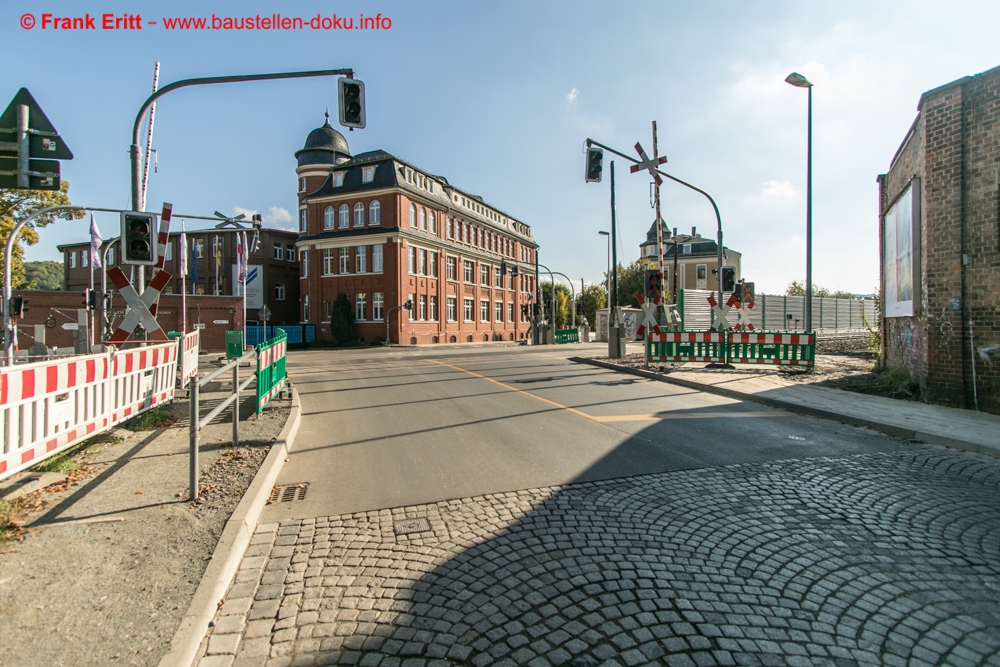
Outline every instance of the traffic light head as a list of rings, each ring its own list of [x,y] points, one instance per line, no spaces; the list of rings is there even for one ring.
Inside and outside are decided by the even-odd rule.
[[[343,77],[338,79],[338,97],[339,121],[342,126],[361,129],[366,126],[365,111],[365,101],[364,84],[360,80]]]
[[[413,309],[413,302],[412,300],[408,300],[404,305],[404,309],[408,311],[412,311]]]
[[[152,213],[127,211],[121,213],[121,228],[122,262],[126,264],[139,265],[155,265],[157,258],[157,246],[155,240],[156,215]]]
[[[603,160],[603,150],[597,147],[591,146],[587,148],[587,152],[585,182],[599,182],[602,180]]]
[[[732,292],[735,288],[735,267],[724,267],[722,269],[722,292]]]
[[[9,308],[11,317],[20,318],[24,318],[24,313],[28,311],[26,304],[30,301],[21,296],[11,296],[9,304]]]

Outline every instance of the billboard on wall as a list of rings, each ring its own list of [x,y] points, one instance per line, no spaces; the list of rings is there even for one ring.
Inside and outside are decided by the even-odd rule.
[[[249,264],[246,285],[247,292],[246,297],[247,310],[258,309],[264,306],[263,293],[263,265],[255,264]],[[242,284],[234,279],[234,287],[233,294],[236,296],[242,296]],[[232,264],[232,275],[237,276],[237,264]]]
[[[919,290],[919,218],[919,179],[913,179],[883,217],[883,303],[886,317],[914,316]]]

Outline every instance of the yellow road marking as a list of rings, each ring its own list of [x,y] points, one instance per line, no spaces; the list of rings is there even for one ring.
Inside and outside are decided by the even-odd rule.
[[[606,423],[636,421],[650,421],[675,419],[715,418],[772,417],[788,416],[790,414],[779,411],[769,412],[723,413],[712,412],[708,413],[667,413],[624,415],[598,416],[591,415],[581,411],[558,403],[469,370],[444,362],[433,360],[424,361],[443,366],[490,382],[506,389],[532,398],[552,406],[572,413],[599,423]]]

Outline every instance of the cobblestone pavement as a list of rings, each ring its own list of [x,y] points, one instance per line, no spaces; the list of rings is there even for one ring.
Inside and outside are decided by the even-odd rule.
[[[201,667],[347,664],[368,665],[734,665],[959,665],[1000,664],[1000,460],[925,446],[892,453],[748,464],[504,493],[410,507],[260,526],[215,622]]]

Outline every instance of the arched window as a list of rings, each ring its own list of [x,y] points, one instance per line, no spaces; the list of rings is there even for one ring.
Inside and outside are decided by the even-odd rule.
[[[359,202],[355,204],[354,211],[354,226],[364,226],[364,207],[363,203]]]
[[[327,206],[324,211],[324,229],[333,228],[335,225],[335,215],[333,206]]]
[[[376,225],[380,224],[380,202],[376,200],[372,201],[369,207],[369,225]]]
[[[427,230],[426,217],[426,212],[424,208],[421,207],[419,217],[420,215],[420,225],[419,223],[420,229]]]
[[[409,221],[411,227],[416,227],[416,209],[415,205],[411,203],[409,210]]]
[[[428,224],[428,228],[431,233],[436,233],[436,223],[434,211],[430,211],[428,215],[429,217]]]
[[[342,204],[339,209],[339,227],[344,228],[349,226],[349,208],[346,204]]]

